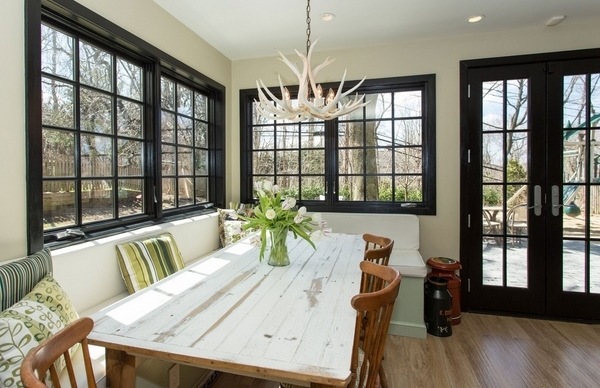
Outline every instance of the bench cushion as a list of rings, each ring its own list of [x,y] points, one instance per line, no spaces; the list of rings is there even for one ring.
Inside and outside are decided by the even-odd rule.
[[[173,237],[170,233],[165,233],[155,237],[146,239],[122,244],[116,246],[119,267],[128,291],[131,294],[140,290],[184,268],[184,262],[181,254]]]
[[[32,255],[4,264],[0,265],[0,310],[5,310],[23,298],[37,284],[47,275],[52,273],[52,262],[50,250],[47,248]]]
[[[20,366],[26,354],[41,342],[57,332],[64,327],[78,318],[78,314],[73,307],[69,298],[52,276],[48,276],[43,279],[22,299],[12,306],[0,313],[0,387],[21,387],[20,372]],[[56,366],[58,374],[64,367],[64,360]],[[78,351],[75,346],[71,352]]]

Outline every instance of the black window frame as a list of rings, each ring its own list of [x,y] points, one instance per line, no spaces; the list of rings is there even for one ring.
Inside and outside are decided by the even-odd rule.
[[[355,93],[362,94],[371,94],[420,90],[422,94],[423,130],[422,134],[423,164],[423,194],[421,203],[405,203],[382,201],[339,201],[336,194],[338,190],[337,185],[339,174],[337,170],[338,136],[338,119],[325,120],[325,162],[326,188],[325,201],[302,200],[302,204],[308,205],[311,211],[353,213],[386,213],[428,215],[436,215],[436,105],[435,74],[420,75],[373,79],[366,79]],[[252,104],[259,99],[257,89],[240,90],[240,177],[241,202],[254,202],[252,154]],[[281,98],[280,87],[268,88],[276,97]],[[340,84],[328,83],[322,85],[324,90],[335,88]],[[298,86],[289,86],[288,89],[293,96],[298,90]],[[347,85],[354,85],[359,81],[347,81]],[[301,172],[297,175],[302,176]]]
[[[145,172],[144,180],[145,190],[143,214],[78,226],[86,235],[85,239],[91,239],[153,224],[165,222],[203,212],[214,206],[223,206],[225,199],[225,182],[224,178],[225,164],[225,87],[189,66],[72,0],[27,0],[25,4],[26,104],[27,190],[27,248],[30,253],[40,250],[44,246],[59,246],[73,244],[70,240],[55,242],[56,236],[65,230],[60,229],[44,232],[43,218],[42,171],[42,158],[41,55],[41,22],[57,26],[62,30],[74,32],[78,35],[115,53],[121,53],[144,64],[146,75],[144,82],[147,86],[143,102],[145,110]],[[206,202],[169,209],[162,209],[161,160],[161,118],[160,85],[161,75],[192,86],[207,95],[209,100],[208,108],[210,117],[208,128],[208,173],[209,187],[208,198]],[[73,236],[80,242],[82,237]]]

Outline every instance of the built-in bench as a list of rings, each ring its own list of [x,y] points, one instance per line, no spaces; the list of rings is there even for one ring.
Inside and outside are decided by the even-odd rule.
[[[394,246],[389,265],[398,269],[402,276],[399,294],[395,304],[388,334],[422,338],[426,338],[426,327],[424,321],[424,280],[427,274],[427,268],[419,251],[419,218],[414,215],[366,214],[324,213],[323,217],[335,232],[358,234],[368,233],[388,237],[394,240]]]

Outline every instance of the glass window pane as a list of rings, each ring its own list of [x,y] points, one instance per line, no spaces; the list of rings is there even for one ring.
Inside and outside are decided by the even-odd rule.
[[[274,174],[275,170],[274,165],[275,156],[273,151],[256,151],[252,153],[253,157],[253,168],[252,173],[255,175],[270,175]]]
[[[165,111],[161,111],[161,141],[168,143],[175,143],[175,115]]]
[[[366,149],[366,170],[367,174],[389,174],[393,173],[394,165],[392,158],[392,151],[391,147],[387,148]]]
[[[338,166],[340,174],[349,174],[364,173],[364,149],[343,149],[338,152],[339,158],[339,164]]]
[[[72,226],[76,224],[76,204],[75,181],[71,180],[43,181],[43,211],[44,231],[52,229]]]
[[[276,154],[276,170],[278,174],[299,174],[299,151],[277,151]]]
[[[278,149],[282,149],[299,148],[299,132],[298,125],[286,125],[284,126],[278,126],[276,130],[277,130],[277,139],[276,146]]]
[[[423,160],[421,147],[403,147],[401,148],[396,148],[394,154],[394,173],[399,174],[419,174],[423,173],[423,166],[422,162]]]
[[[339,189],[338,196],[340,201],[364,201],[364,176],[361,175],[357,176],[340,176],[338,185]]]
[[[177,164],[178,166],[177,173],[181,175],[191,175],[193,172],[193,157],[192,148],[186,147],[177,147]]]
[[[143,93],[142,68],[139,66],[121,58],[117,58],[117,93],[122,96],[141,101]]]
[[[325,144],[324,142],[325,134],[324,123],[315,123],[310,122],[306,123],[301,123],[300,126],[301,135],[300,148],[323,148]]]
[[[90,90],[91,89],[82,88],[80,94],[80,101],[81,129],[84,131],[108,134],[113,133],[112,106],[112,98],[105,94]]]
[[[367,123],[366,140],[366,145],[369,146],[378,145],[376,146],[388,147],[393,145],[392,134],[392,121],[378,121],[378,122]]]
[[[422,145],[422,120],[396,120],[394,123],[394,146],[417,145]]]
[[[143,205],[143,179],[119,179],[118,204],[118,209],[120,217],[138,214],[143,214],[144,210]]]
[[[143,176],[143,142],[130,140],[118,140],[118,176]]]
[[[162,161],[162,176],[172,176],[176,174],[176,170],[175,166],[176,160],[176,151],[175,153],[176,148],[174,146],[164,145],[163,143],[161,157]]]
[[[43,169],[42,173],[44,178],[49,177],[75,177],[75,141],[74,134],[63,131],[48,129],[43,129],[42,133],[43,155]]]
[[[196,120],[195,123],[195,133],[194,131],[195,139],[195,146],[198,147],[208,147],[208,143],[207,139],[208,137],[208,126],[206,123]]]
[[[118,135],[123,136],[139,138],[142,138],[143,134],[142,125],[142,105],[140,104],[121,99],[117,99],[117,130]]]
[[[300,154],[302,163],[301,164],[301,174],[324,174],[325,168],[325,150],[302,150]]]
[[[113,159],[112,148],[112,139],[104,136],[90,135],[81,135],[81,142],[80,150],[81,156],[81,175],[84,177],[107,177],[113,175],[112,166]]]
[[[208,173],[208,158],[209,152],[206,150],[197,150],[199,149],[195,150],[195,174],[198,175],[207,175]]]
[[[193,146],[193,128],[192,119],[187,118],[178,116],[177,121],[177,143],[180,145],[188,145]]]
[[[74,101],[74,89],[73,85],[46,78],[42,78],[42,124],[66,128],[75,128]]]
[[[393,181],[391,176],[381,176],[377,177],[373,176],[368,176],[365,178],[366,186],[366,197],[367,201],[389,201],[391,202],[394,198],[392,183]]]
[[[192,90],[182,85],[177,84],[177,113],[186,115],[188,116],[192,116],[193,94]]]
[[[364,128],[362,123],[358,122],[359,123],[340,123],[338,132],[339,134],[338,141],[339,147],[360,147],[364,146]]]
[[[84,224],[112,219],[115,217],[113,206],[114,200],[112,182],[109,180],[83,180],[81,184],[82,208],[82,221]]]
[[[80,42],[79,59],[80,82],[83,84],[107,91],[113,91],[113,81],[112,77],[113,61],[113,56],[109,53],[99,48],[84,42]]]
[[[380,94],[370,94],[365,97],[372,102],[366,106],[366,118],[371,119],[392,118],[392,93],[382,93]]]
[[[175,178],[162,178],[162,208],[165,209],[175,208],[175,203],[176,183]]]
[[[207,116],[208,106],[208,98],[206,95],[196,92],[195,93],[194,116],[197,119],[203,120],[207,120],[208,114]]]
[[[74,38],[42,23],[41,28],[41,71],[71,80],[74,80]]]
[[[482,131],[492,131],[501,130],[504,128],[504,124],[503,120],[504,114],[503,104],[504,100],[504,86],[503,81],[491,81],[482,83]]]
[[[413,91],[399,92],[394,93],[394,117],[398,118],[403,117],[422,117],[422,94],[421,90],[411,90]]]
[[[395,182],[395,201],[400,202],[423,202],[423,196],[422,175],[403,175],[396,177]]]
[[[302,188],[301,195],[299,199],[304,200],[324,200],[325,190],[325,180],[324,176],[305,176],[301,178]]]
[[[195,194],[194,189],[194,180],[191,178],[185,177],[187,178],[180,178],[176,181],[178,181],[178,207],[193,205],[194,203],[194,198]]]
[[[255,127],[253,130],[253,150],[268,149],[273,149],[275,145],[274,142],[274,131],[273,127]]]
[[[161,77],[161,108],[166,110],[175,111],[175,83],[171,80],[165,77]]]
[[[209,182],[208,178],[196,178],[195,181],[195,197],[196,203],[201,203],[208,202],[209,198],[208,193]]]

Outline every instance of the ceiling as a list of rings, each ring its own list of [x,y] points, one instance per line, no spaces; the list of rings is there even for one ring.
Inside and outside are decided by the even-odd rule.
[[[600,19],[600,0],[461,0],[457,1],[439,0],[311,0],[311,40],[321,37],[314,51],[320,51],[391,44],[395,42],[501,31],[511,29],[544,28],[560,28],[568,24]],[[296,49],[305,53],[306,41],[306,2],[302,0],[220,0],[216,1],[182,0],[153,0],[223,54],[231,60],[275,56],[277,49],[287,54]],[[559,25],[552,27],[544,26],[547,20],[556,15],[564,15],[565,19]],[[468,23],[466,18],[482,13],[486,17],[479,23]],[[327,12],[335,14],[335,18],[328,22],[321,21],[320,15]]]

